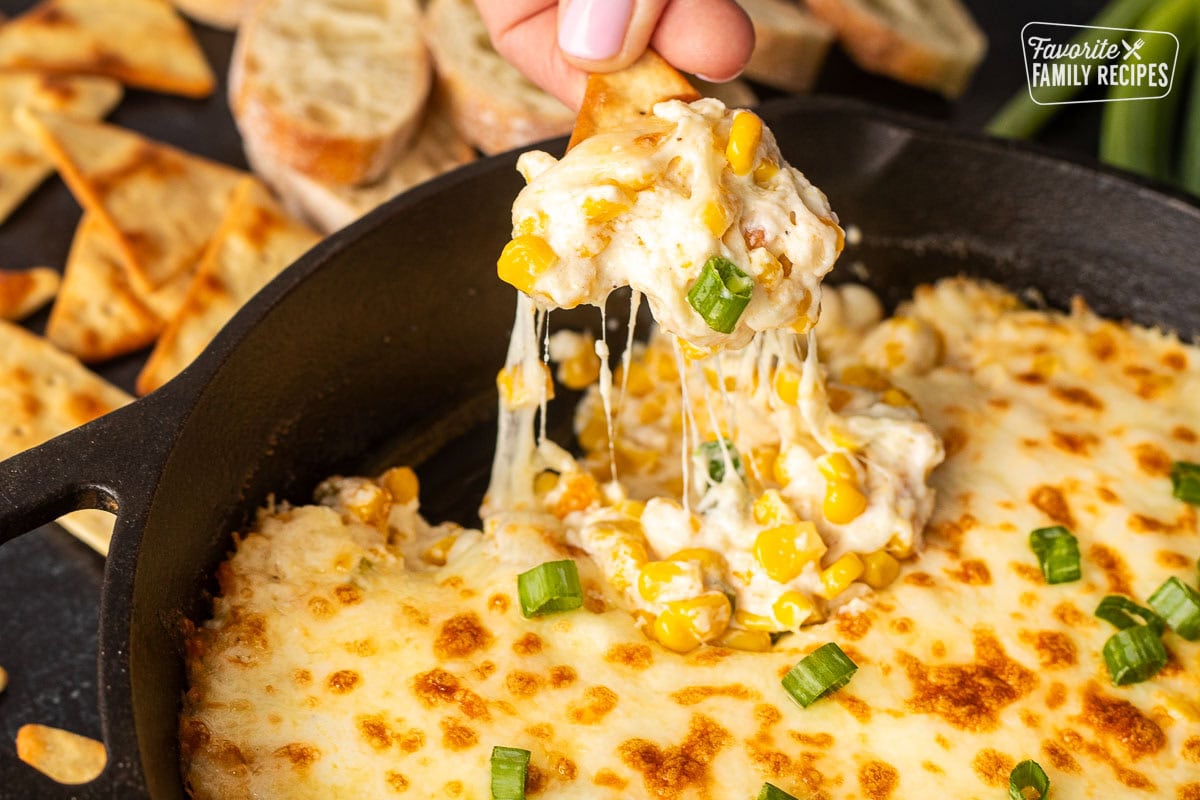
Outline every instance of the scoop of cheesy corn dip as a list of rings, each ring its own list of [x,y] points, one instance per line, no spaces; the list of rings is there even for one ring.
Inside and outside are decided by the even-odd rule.
[[[1195,800],[1200,792],[1200,644],[1164,628],[1165,666],[1142,681],[1114,687],[1103,651],[1118,629],[1092,612],[1114,593],[1142,605],[1171,578],[1194,585],[1200,535],[1196,507],[1172,496],[1172,463],[1200,461],[1200,350],[1159,332],[1100,320],[1080,305],[1067,314],[1029,309],[997,287],[961,279],[923,288],[889,320],[880,320],[877,301],[861,287],[827,288],[818,336],[829,406],[838,421],[909,407],[878,402],[892,389],[905,393],[946,445],[946,461],[929,476],[937,495],[919,560],[901,560],[887,590],[873,593],[865,571],[812,621],[777,641],[751,628],[681,653],[644,636],[645,614],[611,565],[620,552],[657,554],[657,518],[705,513],[701,506],[636,501],[683,475],[671,446],[690,426],[679,389],[655,397],[671,368],[686,372],[689,384],[743,378],[743,372],[705,359],[679,360],[666,337],[653,338],[614,379],[620,409],[612,440],[662,441],[658,461],[617,449],[626,496],[613,492],[590,405],[579,413],[585,456],[577,466],[560,450],[556,470],[537,471],[528,503],[517,511],[489,516],[486,533],[423,522],[412,471],[331,480],[318,491],[321,505],[267,508],[221,569],[212,618],[189,636],[181,743],[187,780],[195,798],[490,798],[492,747],[522,748],[531,754],[525,794],[535,798],[753,798],[765,781],[798,798],[885,800],[1006,797],[1013,766],[1030,758],[1045,768],[1054,800]],[[803,709],[792,703],[779,678],[829,641],[837,643],[859,668],[846,686]],[[578,566],[582,607],[528,619],[520,609],[519,574],[568,558]],[[1031,530],[1062,525],[1078,537],[1079,579],[1049,586],[1029,543]],[[750,496],[788,487],[768,446],[739,448]],[[570,366],[590,343],[564,336],[556,346],[560,373],[595,382],[596,361]],[[809,520],[834,545],[817,508]],[[688,393],[698,427],[704,400]],[[778,395],[776,379],[757,381]]]
[[[517,166],[528,182],[513,204],[513,238],[497,263],[500,276],[547,308],[571,308],[583,303],[601,306],[613,288],[629,286],[646,297],[660,327],[698,346],[744,346],[756,331],[797,325],[802,331],[816,321],[821,278],[830,270],[842,245],[842,233],[824,195],[784,160],[771,133],[752,112],[726,109],[718,100],[704,99],[688,104],[677,100],[660,103],[638,129],[597,134],[579,143],[559,161],[543,151],[522,154]],[[732,289],[728,303],[741,309],[712,308],[712,292],[703,298],[705,287],[721,295]]]

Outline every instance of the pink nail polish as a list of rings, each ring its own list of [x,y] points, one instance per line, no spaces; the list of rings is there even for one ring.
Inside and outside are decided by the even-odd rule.
[[[571,0],[560,18],[558,42],[561,49],[569,55],[586,60],[601,61],[611,58],[620,52],[630,22],[633,0]]]

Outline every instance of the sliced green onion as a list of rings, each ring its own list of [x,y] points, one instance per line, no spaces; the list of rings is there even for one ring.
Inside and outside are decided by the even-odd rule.
[[[791,669],[782,680],[782,684],[790,696],[802,707],[806,708],[822,697],[838,690],[847,684],[859,667],[846,655],[836,643],[827,643],[806,656]]]
[[[713,330],[723,333],[731,333],[735,328],[737,322],[750,300],[754,282],[731,261],[721,256],[712,256],[705,264],[698,278],[687,294],[688,302]]]
[[[1187,462],[1174,462],[1171,471],[1171,478],[1174,497],[1192,505],[1200,505],[1200,464]]]
[[[769,783],[764,783],[757,797],[757,800],[799,800],[796,797],[788,793]]]
[[[531,752],[520,748],[494,747],[491,756],[491,792],[493,800],[525,800],[525,788]]]
[[[706,441],[697,447],[696,455],[702,462],[711,482],[715,484],[723,483],[726,472],[725,451],[729,452],[729,460],[738,476],[745,480],[745,472],[739,454],[730,439]]]
[[[583,605],[583,593],[576,563],[570,559],[545,563],[518,575],[518,593],[523,615],[527,618],[576,609]]]
[[[1190,641],[1200,640],[1200,593],[1185,584],[1176,577],[1171,577],[1150,596],[1148,603],[1165,621],[1167,625],[1181,637]]]
[[[1118,686],[1145,681],[1158,673],[1166,664],[1168,659],[1166,651],[1159,634],[1151,627],[1144,625],[1136,625],[1117,632],[1104,644],[1103,653],[1113,685]]]
[[[1009,794],[1010,800],[1044,800],[1048,796],[1050,785],[1049,778],[1043,769],[1037,762],[1030,760],[1025,760],[1016,765],[1010,773]]]
[[[1081,576],[1080,554],[1076,537],[1064,527],[1060,526],[1035,529],[1030,535],[1030,546],[1037,557],[1044,577],[1048,584],[1058,584],[1079,580]]]
[[[1138,605],[1124,596],[1116,595],[1107,595],[1100,603],[1094,612],[1095,616],[1108,622],[1122,630],[1143,623],[1154,629],[1160,636],[1167,625],[1163,618],[1150,609]]]

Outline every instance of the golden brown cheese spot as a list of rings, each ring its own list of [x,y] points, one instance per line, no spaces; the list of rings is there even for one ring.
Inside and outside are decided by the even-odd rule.
[[[1182,751],[1182,756],[1184,760],[1194,763],[1200,763],[1200,736],[1191,736],[1183,742]]]
[[[550,765],[553,772],[556,777],[564,782],[568,783],[573,781],[577,778],[578,770],[577,766],[573,760],[561,754],[555,754],[550,757]]]
[[[1015,765],[1014,759],[994,749],[984,748],[978,752],[972,762],[972,767],[983,783],[993,787],[1004,787],[1008,786],[1010,774]]]
[[[1085,434],[1053,430],[1051,434],[1051,442],[1053,446],[1069,454],[1086,457],[1090,455],[1093,449],[1099,442],[1099,438],[1093,434],[1083,433]]]
[[[539,766],[529,763],[526,779],[525,790],[527,796],[536,796],[542,793],[545,788],[547,783],[546,776]]]
[[[1177,425],[1172,430],[1172,437],[1179,441],[1186,443],[1195,443],[1200,440],[1200,434],[1188,427],[1183,425]]]
[[[1070,752],[1061,745],[1048,739],[1043,741],[1042,748],[1046,754],[1050,763],[1055,770],[1072,774],[1079,774],[1080,766]]]
[[[759,728],[759,735],[768,735],[771,728],[782,720],[782,713],[776,706],[766,703],[762,703],[755,706],[754,711],[755,720]]]
[[[726,697],[748,701],[754,701],[760,698],[759,693],[741,684],[729,684],[717,686],[690,686],[670,694],[672,700],[683,706],[691,706],[713,697]]]
[[[621,643],[611,647],[605,654],[605,660],[610,663],[623,665],[639,671],[646,669],[653,663],[653,651],[648,645],[637,643]]]
[[[1074,520],[1066,500],[1061,490],[1053,486],[1044,484],[1037,487],[1032,491],[1029,497],[1030,502],[1055,522],[1070,528],[1074,528]]]
[[[299,686],[305,686],[311,684],[312,680],[312,673],[307,669],[297,669],[293,671],[292,676],[293,681]]]
[[[1188,365],[1188,358],[1184,352],[1177,350],[1172,350],[1163,354],[1160,358],[1161,363],[1170,369],[1177,371],[1182,371],[1186,369]]]
[[[506,687],[512,694],[522,697],[530,697],[536,694],[541,689],[543,681],[540,676],[533,673],[519,670],[514,670],[507,675],[505,682]]]
[[[525,730],[529,735],[535,738],[548,741],[553,738],[554,732],[553,726],[547,723],[540,723],[527,727]]]
[[[641,773],[646,792],[657,798],[676,798],[690,790],[697,789],[704,793],[710,780],[709,768],[719,752],[732,740],[729,732],[713,720],[702,715],[694,715],[690,721],[688,733],[680,743],[662,748],[657,743],[644,739],[631,739],[619,745],[618,752],[624,764]]]
[[[443,733],[443,745],[447,748],[454,751],[462,751],[475,746],[478,742],[478,735],[476,731],[453,718],[441,720],[441,726]]]
[[[833,699],[860,723],[865,725],[871,720],[871,708],[866,702],[843,689],[833,694]]]
[[[488,660],[481,663],[476,667],[473,670],[474,675],[481,681],[485,681],[496,671],[497,667],[495,663],[489,660]]]
[[[343,646],[346,651],[351,654],[366,658],[374,655],[378,652],[378,648],[373,639],[367,639],[357,640],[345,643]]]
[[[503,614],[507,612],[511,603],[510,599],[507,595],[500,593],[496,593],[491,596],[488,601],[488,607],[490,611]]]
[[[1104,571],[1108,582],[1108,590],[1113,593],[1122,594],[1132,596],[1132,575],[1124,560],[1117,552],[1103,544],[1095,543],[1087,551],[1088,558]]]
[[[1097,495],[1103,502],[1111,504],[1119,504],[1120,500],[1119,496],[1109,489],[1105,487],[1097,487],[1096,491]]]
[[[378,751],[387,750],[393,744],[393,735],[383,714],[368,716],[362,716],[357,719],[357,726],[360,734],[370,747]]]
[[[389,771],[385,773],[385,781],[388,787],[395,793],[404,793],[409,787],[409,781],[403,774],[393,771]]]
[[[567,665],[558,665],[551,668],[549,672],[549,681],[553,689],[560,689],[566,687],[574,683],[577,678],[577,673],[573,668]]]
[[[896,769],[886,762],[878,761],[870,761],[860,767],[858,775],[860,785],[865,796],[871,800],[889,800],[899,783],[899,774]]]
[[[1050,390],[1051,395],[1056,399],[1065,404],[1077,406],[1096,411],[1102,411],[1104,407],[1102,402],[1094,395],[1083,387],[1071,387],[1053,386]]]
[[[408,603],[402,603],[400,606],[400,612],[413,624],[423,627],[429,625],[429,615],[424,611]]]
[[[406,753],[413,753],[419,750],[424,746],[425,740],[425,735],[423,731],[414,728],[397,738],[397,742],[401,750]]]
[[[1192,561],[1187,555],[1177,552],[1165,550],[1161,550],[1156,553],[1155,558],[1160,565],[1171,569],[1182,569],[1190,566]]]
[[[978,628],[974,634],[975,661],[971,663],[928,666],[909,654],[900,652],[900,659],[912,685],[913,694],[908,704],[915,712],[936,714],[954,726],[971,731],[984,731],[994,729],[998,723],[998,715],[1005,707],[1031,692],[1037,683],[1036,674],[1009,658],[992,632]]]
[[[1010,567],[1019,577],[1030,582],[1038,584],[1044,584],[1044,577],[1040,569],[1036,566],[1030,564],[1019,562],[1010,562]]]
[[[1171,471],[1172,459],[1162,448],[1155,444],[1143,441],[1134,447],[1134,455],[1139,468],[1148,475],[1156,477],[1168,477]]]
[[[871,619],[866,613],[842,613],[837,616],[837,627],[840,634],[844,639],[851,641],[861,640],[869,632],[871,625]]]
[[[944,775],[945,771],[941,767],[934,763],[926,760],[921,765],[923,769],[933,774],[940,775]]]
[[[454,675],[440,668],[436,668],[427,672],[416,675],[413,681],[414,693],[425,706],[431,708],[443,702],[451,702],[459,688],[459,681]]]
[[[334,593],[338,601],[344,605],[349,606],[356,605],[362,601],[362,591],[358,586],[352,583],[348,583],[339,586],[334,589]]]
[[[535,633],[530,632],[525,634],[512,644],[512,649],[516,654],[524,656],[534,655],[541,652],[544,648],[544,643],[540,636]]]
[[[1077,655],[1075,645],[1067,635],[1058,631],[1044,630],[1035,632],[1024,630],[1019,634],[1022,641],[1034,649],[1038,656],[1040,666],[1045,669],[1061,669],[1077,663]]]
[[[948,576],[955,580],[968,585],[991,585],[992,579],[989,568],[984,561],[976,559],[968,559],[961,562],[957,570],[946,569],[945,571]]]
[[[361,680],[359,673],[353,670],[339,670],[329,675],[326,682],[329,690],[335,694],[346,694],[355,689]]]
[[[1166,738],[1159,725],[1126,700],[1106,695],[1100,692],[1095,683],[1088,685],[1084,694],[1081,721],[1102,735],[1113,738],[1124,747],[1130,759],[1135,761],[1160,750],[1166,745]]]
[[[891,630],[897,633],[904,634],[911,632],[913,628],[913,619],[906,617],[893,618],[889,623]]]
[[[955,426],[951,426],[942,431],[943,442],[947,460],[961,452],[966,446],[968,442],[968,434],[962,429]]]
[[[811,747],[821,749],[827,749],[833,746],[835,739],[831,734],[825,733],[817,733],[811,734],[794,731],[790,731],[789,736],[799,743],[807,747]]]
[[[185,717],[180,720],[179,733],[181,751],[190,758],[192,754],[197,753],[207,747],[211,740],[211,730],[204,721],[193,718]]]
[[[611,789],[618,791],[623,791],[628,785],[628,781],[624,779],[611,770],[602,768],[593,777],[592,781],[594,785]]]
[[[1053,710],[1062,706],[1066,699],[1067,691],[1067,687],[1061,682],[1056,681],[1051,683],[1047,689],[1046,700],[1046,704],[1049,709]]]
[[[617,694],[605,686],[592,686],[585,691],[583,702],[573,703],[568,709],[568,715],[573,723],[583,725],[594,725],[601,721],[616,707],[618,700]]]
[[[932,587],[936,583],[932,576],[927,573],[920,571],[916,571],[910,573],[903,578],[903,582],[920,587]]]
[[[1147,776],[1140,772],[1126,767],[1111,753],[1109,748],[1084,739],[1078,732],[1071,730],[1059,730],[1059,736],[1062,744],[1072,753],[1085,753],[1091,758],[1112,768],[1118,780],[1127,787],[1150,791],[1156,788],[1154,783]]]
[[[1069,601],[1062,601],[1053,608],[1052,612],[1055,618],[1066,626],[1071,628],[1080,627],[1090,627],[1095,625],[1095,619],[1090,615],[1085,613]]]
[[[476,613],[469,612],[456,615],[444,623],[434,643],[434,652],[440,659],[458,659],[465,658],[476,652],[487,648],[491,644],[492,636],[484,626]]]
[[[1177,800],[1200,800],[1200,782],[1193,782],[1179,786],[1177,792]]]
[[[311,745],[297,742],[288,744],[274,751],[273,756],[289,761],[294,770],[305,770],[313,763],[321,757],[321,752],[315,747]]]

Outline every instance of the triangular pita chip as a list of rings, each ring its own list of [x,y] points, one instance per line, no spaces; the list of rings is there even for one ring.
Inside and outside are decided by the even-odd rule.
[[[131,401],[131,397],[88,370],[75,359],[57,349],[49,342],[14,324],[0,321],[0,459],[8,458],[87,422]],[[112,515],[91,510],[70,515],[59,520],[73,533],[101,552],[106,552],[112,528]]]
[[[121,251],[107,228],[92,215],[85,213],[78,226],[67,261],[62,284],[46,327],[46,336],[57,346],[86,362],[104,361],[151,345],[181,306],[191,278],[191,271],[185,271],[154,291],[146,292],[129,279]]]
[[[581,141],[599,132],[636,127],[658,102],[674,99],[690,102],[700,98],[699,94],[686,78],[652,50],[647,50],[637,61],[624,69],[608,73],[594,73],[589,76],[580,111],[568,147],[573,147]]]
[[[103,77],[41,75],[32,73],[0,73],[0,223],[53,171],[53,166],[37,141],[17,126],[14,116],[18,108],[25,107],[81,118],[97,119],[106,115],[120,101],[123,91],[119,83]]]
[[[244,303],[297,258],[321,239],[315,232],[286,215],[257,180],[247,178],[238,186],[227,214],[200,263],[179,313],[168,325],[138,378],[137,387],[139,394],[145,394],[164,384],[191,363]]]
[[[154,290],[195,265],[222,218],[233,190],[245,173],[145,138],[135,132],[118,127],[23,109],[17,116],[21,126],[36,135],[80,204],[108,229],[121,250],[131,276],[145,292]]]
[[[214,76],[188,25],[165,0],[45,0],[0,28],[0,70],[22,69],[63,74],[87,74],[109,76],[130,86],[192,97],[209,96],[215,85]]]
[[[48,267],[37,267],[25,270],[0,271],[0,319],[19,321],[31,315],[51,300],[59,289],[60,279],[58,272]]]

